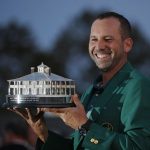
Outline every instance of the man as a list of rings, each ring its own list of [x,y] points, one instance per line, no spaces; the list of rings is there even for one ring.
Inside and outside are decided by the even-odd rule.
[[[92,25],[89,43],[89,54],[102,73],[95,81],[86,91],[83,95],[80,101],[77,95],[72,96],[72,99],[76,106],[73,108],[55,109],[43,108],[38,110],[40,110],[37,116],[32,116],[29,110],[24,111],[16,109],[14,110],[27,120],[42,142],[42,150],[46,150],[50,149],[55,150],[96,150],[131,150],[135,149],[148,150],[150,149],[150,103],[149,99],[150,95],[150,82],[137,72],[130,64],[127,60],[127,55],[132,48],[133,42],[131,34],[131,28],[128,20],[121,15],[113,12],[107,12],[99,15]],[[59,116],[66,124],[75,129],[75,133],[73,134],[72,139],[66,139],[50,131],[48,131],[42,117],[40,117],[42,112],[47,112],[53,112]]]

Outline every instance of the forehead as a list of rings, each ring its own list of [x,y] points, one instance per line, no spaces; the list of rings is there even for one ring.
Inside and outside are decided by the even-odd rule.
[[[111,18],[99,19],[95,20],[92,25],[91,29],[91,33],[101,33],[114,34],[116,33],[117,34],[119,33],[120,35],[120,23],[118,19],[117,18],[109,17]]]

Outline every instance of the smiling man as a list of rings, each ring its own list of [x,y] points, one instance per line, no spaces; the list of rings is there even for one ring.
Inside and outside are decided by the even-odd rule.
[[[131,49],[132,43],[130,39],[130,42],[128,37],[126,40],[127,42],[127,39],[130,43],[130,47],[128,47],[128,50],[125,46],[124,48],[124,40],[121,36],[120,31],[121,29],[120,24],[117,19],[116,19],[112,17],[112,18],[100,20],[99,19],[94,22],[92,26],[91,31],[89,46],[89,52],[91,57],[95,62],[99,68],[101,70],[106,72],[113,67],[114,67],[118,64],[122,64],[121,65],[126,61],[126,52],[127,52]],[[111,29],[110,27],[111,25]]]
[[[102,74],[94,82],[86,91],[83,95],[80,101],[77,95],[72,96],[72,99],[76,106],[72,108],[52,109],[48,108],[43,108],[38,112],[52,112],[58,115],[64,122],[66,124],[76,130],[71,139],[66,139],[51,131],[48,132],[47,128],[43,120],[43,117],[32,116],[29,110],[24,111],[17,109],[13,110],[26,119],[38,136],[42,144],[41,150],[62,150],[60,149],[68,150],[149,150],[150,148],[150,81],[138,73],[127,60],[127,55],[132,48],[133,42],[130,24],[126,18],[119,14],[114,12],[105,12],[107,13],[100,14],[92,24],[89,45],[89,54],[98,67]],[[39,145],[38,141],[37,145]]]
[[[105,15],[101,15],[96,19],[92,25],[91,30],[91,32],[89,44],[89,52],[91,57],[94,61],[98,67],[103,73],[104,76],[110,72],[110,79],[127,61],[127,55],[130,50],[131,50],[133,42],[131,36],[131,28],[129,23],[126,19],[121,21],[118,20],[120,19],[114,16],[108,16],[107,18],[106,13]]]

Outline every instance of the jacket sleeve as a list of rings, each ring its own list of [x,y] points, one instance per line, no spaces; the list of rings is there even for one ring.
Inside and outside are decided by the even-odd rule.
[[[73,143],[72,139],[66,139],[63,137],[51,131],[49,131],[48,137],[45,143],[41,142],[38,138],[36,145],[36,150],[51,150],[49,149],[55,150],[59,150],[64,149],[69,150],[73,150]]]
[[[89,130],[84,138],[82,143],[82,147],[92,150],[100,150],[98,149],[105,150],[149,150],[150,148],[150,86],[149,82],[137,81],[133,81],[132,84],[128,85],[125,92],[127,93],[124,98],[123,106],[122,107],[120,120],[124,126],[124,128],[122,132],[110,131],[109,129],[105,128],[100,125],[96,123],[92,123]]]

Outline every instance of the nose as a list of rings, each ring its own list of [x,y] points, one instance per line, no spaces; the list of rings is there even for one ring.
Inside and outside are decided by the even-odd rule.
[[[99,40],[97,41],[95,46],[97,50],[101,50],[105,49],[105,42],[103,40]]]

